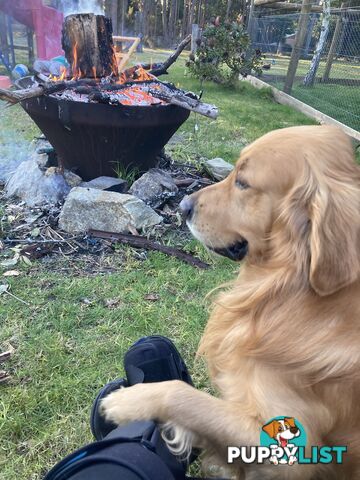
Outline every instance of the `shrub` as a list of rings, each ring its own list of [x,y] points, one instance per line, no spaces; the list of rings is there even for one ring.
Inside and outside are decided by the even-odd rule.
[[[187,65],[191,74],[196,77],[201,79],[214,81],[219,83],[232,84],[239,78],[239,75],[245,76],[253,70],[258,73],[261,73],[262,56],[259,51],[251,51],[250,44],[250,39],[243,25],[238,22],[232,22],[219,25],[212,24],[204,29],[201,39],[198,42],[198,47],[195,55],[190,55]]]

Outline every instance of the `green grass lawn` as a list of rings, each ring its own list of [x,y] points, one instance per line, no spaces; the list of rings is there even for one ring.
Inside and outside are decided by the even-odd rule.
[[[343,79],[345,84],[327,84],[317,83],[312,87],[305,87],[302,83],[303,78],[307,74],[310,64],[310,60],[306,60],[300,59],[296,75],[302,79],[295,80],[291,95],[309,105],[326,114],[351,127],[356,130],[360,130],[360,89],[358,85],[347,85],[345,80],[356,80],[360,81],[360,64],[346,62],[338,60],[334,61],[331,71],[330,78]],[[268,54],[265,62],[270,59],[276,62],[271,67],[270,71],[264,71],[267,81],[272,78],[271,83],[277,88],[282,90],[284,83],[283,79],[286,75],[289,62],[289,57],[284,57]],[[316,77],[321,78],[323,74],[325,66],[325,62],[321,62]]]
[[[194,355],[207,318],[209,302],[203,299],[212,288],[234,277],[238,267],[229,261],[211,258],[200,245],[189,239],[182,242],[184,247],[197,252],[200,257],[211,262],[211,270],[201,271],[158,253],[150,253],[142,260],[130,249],[118,248],[114,254],[93,259],[90,268],[82,256],[54,261],[46,259],[21,267],[21,276],[14,278],[2,278],[1,283],[9,283],[13,294],[25,301],[27,305],[6,294],[0,295],[0,349],[5,350],[9,343],[16,349],[13,358],[5,367],[13,374],[11,383],[0,386],[0,480],[38,480],[51,465],[73,449],[91,440],[88,421],[91,404],[99,388],[108,381],[122,374],[122,357],[127,348],[140,336],[155,333],[166,335],[175,340],[190,366],[197,386],[207,388],[206,374],[201,362],[194,363]],[[272,129],[312,123],[308,118],[288,107],[275,104],[268,91],[259,91],[244,83],[233,90],[210,84],[203,84],[203,100],[219,105],[221,115],[216,122],[192,116],[181,129],[184,140],[172,147],[172,156],[177,159],[195,162],[197,157],[221,156],[231,162],[235,161],[244,145]],[[31,138],[37,131],[20,108],[1,109],[0,122],[0,144],[8,141],[10,132],[14,132],[14,138]],[[172,70],[168,80],[199,93],[200,83],[184,75],[184,66],[180,61]],[[99,273],[99,265],[105,263],[116,269],[116,273],[109,274]],[[148,300],[147,294],[156,294],[157,301]],[[150,52],[141,58],[151,56],[156,62],[156,53]],[[0,268],[0,276],[6,270]],[[178,245],[181,239],[174,238]]]

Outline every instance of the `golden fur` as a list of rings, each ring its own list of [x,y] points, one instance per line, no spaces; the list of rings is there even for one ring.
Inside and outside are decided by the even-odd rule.
[[[359,239],[360,217],[360,169],[355,162],[350,139],[337,128],[326,126],[305,126],[277,130],[262,137],[243,150],[235,168],[228,178],[193,195],[194,213],[188,224],[194,235],[211,249],[223,248],[245,239],[248,243],[248,253],[241,267],[238,279],[217,297],[198,351],[206,357],[213,385],[219,390],[219,399],[177,381],[138,385],[112,394],[102,402],[106,416],[118,423],[140,419],[155,418],[162,422],[172,422],[188,433],[195,443],[205,446],[211,454],[217,452],[218,462],[226,463],[226,445],[258,445],[260,428],[274,416],[290,415],[299,420],[306,429],[309,445],[346,445],[348,449],[344,465],[296,465],[290,466],[234,464],[233,474],[239,479],[360,480],[360,282],[360,250]]]

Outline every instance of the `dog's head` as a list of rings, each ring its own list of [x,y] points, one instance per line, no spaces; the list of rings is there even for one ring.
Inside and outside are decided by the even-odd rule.
[[[294,418],[290,417],[286,417],[282,420],[274,420],[263,426],[262,429],[265,432],[272,438],[276,440],[279,446],[286,447],[290,440],[296,437],[300,436],[300,429],[296,426]]]
[[[278,130],[268,133],[244,149],[232,173],[222,182],[208,187],[184,199],[180,206],[192,233],[210,249],[234,260],[241,260],[247,255],[253,264],[273,256],[282,254],[283,262],[303,253],[310,285],[320,295],[328,295],[353,282],[360,275],[359,240],[360,214],[360,170],[354,160],[354,151],[350,140],[339,128],[326,126],[303,126]]]

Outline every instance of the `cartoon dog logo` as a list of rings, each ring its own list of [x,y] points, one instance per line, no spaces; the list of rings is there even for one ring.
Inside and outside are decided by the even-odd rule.
[[[296,446],[290,442],[293,439],[300,436],[300,430],[297,426],[294,418],[290,417],[285,417],[282,419],[273,420],[262,427],[262,430],[267,433],[267,435],[276,441],[278,446],[282,448],[288,450]],[[280,463],[282,464],[289,463],[287,464],[292,465],[297,461],[297,457],[294,455],[290,455],[287,460],[282,458],[279,462],[278,456],[275,455],[270,457],[271,463],[276,464]]]

